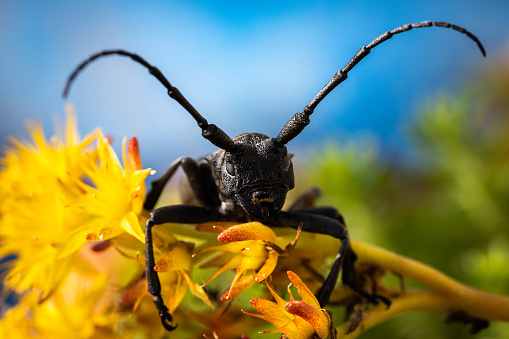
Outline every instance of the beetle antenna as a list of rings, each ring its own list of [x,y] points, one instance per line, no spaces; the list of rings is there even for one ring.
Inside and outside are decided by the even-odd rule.
[[[214,124],[208,124],[207,120],[192,106],[176,87],[173,87],[159,69],[150,64],[138,55],[122,50],[104,50],[104,51],[91,55],[87,59],[77,66],[73,72],[69,76],[62,96],[67,99],[71,85],[79,73],[91,62],[101,57],[111,55],[118,55],[130,57],[131,59],[147,68],[150,74],[154,76],[168,91],[168,95],[179,103],[183,108],[187,110],[196,121],[198,125],[202,130],[202,136],[218,147],[228,151],[234,151],[235,149],[234,143],[230,137],[227,134]]]
[[[484,56],[486,56],[485,50],[482,44],[478,38],[464,28],[447,22],[424,21],[416,23],[404,25],[390,31],[388,31],[378,37],[366,46],[363,46],[351,60],[347,64],[344,68],[338,71],[334,76],[301,112],[296,114],[288,121],[280,132],[276,139],[277,143],[283,145],[287,143],[299,134],[310,122],[309,117],[317,106],[334,88],[347,79],[348,74],[364,57],[368,55],[373,48],[392,37],[396,34],[408,31],[414,28],[420,28],[433,26],[450,28],[466,35],[475,42]]]

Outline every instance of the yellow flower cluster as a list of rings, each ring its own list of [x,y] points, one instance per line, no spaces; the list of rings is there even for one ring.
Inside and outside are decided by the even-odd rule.
[[[20,300],[0,316],[0,337],[73,338],[105,338],[119,335],[125,338],[159,336],[164,333],[148,293],[144,270],[144,225],[148,215],[143,206],[146,194],[144,182],[152,170],[142,168],[138,145],[135,138],[123,141],[121,162],[101,130],[96,130],[82,139],[78,135],[74,113],[69,110],[63,135],[46,138],[40,124],[29,126],[30,141],[13,140],[0,161],[0,257],[15,256],[8,264],[4,290],[16,291]],[[271,229],[257,222],[244,224],[221,223],[226,229],[210,224],[198,225],[194,235],[199,241],[183,237],[163,226],[153,229],[155,268],[161,280],[163,298],[172,314],[177,311],[176,322],[199,322],[198,330],[208,323],[210,329],[230,333],[234,328],[219,320],[236,318],[243,314],[238,310],[235,316],[212,311],[200,313],[187,303],[187,309],[177,314],[188,290],[210,308],[214,307],[203,287],[225,271],[236,269],[236,273],[229,287],[218,300],[230,301],[255,283],[266,281],[275,271],[279,259],[293,250],[299,237],[279,236]],[[330,322],[322,316],[316,301],[310,302],[312,294],[294,273],[290,278],[303,298],[303,304],[292,300],[281,313],[283,319],[275,320],[267,314],[263,301],[257,299],[251,303],[272,323],[289,336],[317,333],[322,338]],[[201,287],[191,279],[199,257],[196,254],[211,251],[220,253],[206,258],[199,268],[220,267]],[[216,240],[201,232],[220,230]],[[252,318],[246,316],[240,324],[253,322]],[[197,242],[202,249],[193,255]],[[215,246],[217,239],[224,244]]]
[[[25,334],[19,337],[80,338],[109,337],[118,327],[118,307],[133,312],[147,294],[143,275],[144,235],[143,225],[147,221],[142,215],[145,196],[145,180],[152,170],[142,168],[137,141],[133,138],[123,142],[123,167],[108,140],[99,129],[80,140],[77,132],[74,112],[68,111],[64,137],[53,137],[47,140],[39,124],[31,125],[28,130],[32,140],[23,142],[13,139],[12,145],[1,159],[0,184],[0,257],[15,256],[9,263],[4,289],[13,290],[21,296],[19,302],[5,313],[0,324],[0,337],[12,336],[21,331]],[[159,265],[166,263],[165,274],[161,275],[170,309],[175,310],[188,289],[211,306],[203,290],[190,280],[192,247],[168,234],[158,231],[156,252],[162,259]],[[121,295],[112,292],[112,285],[127,285]],[[128,323],[123,330],[126,337],[137,332]]]
[[[17,257],[8,274],[6,284],[20,292],[30,289],[38,289],[43,300],[55,290],[67,275],[76,258],[77,252],[87,241],[87,235],[94,234],[105,240],[126,232],[143,241],[144,235],[137,216],[141,211],[144,193],[144,181],[151,169],[141,170],[140,160],[132,159],[127,163],[125,172],[104,135],[98,129],[79,141],[73,113],[69,112],[67,119],[66,136],[64,141],[55,137],[47,141],[40,125],[31,126],[29,130],[33,143],[12,140],[13,146],[2,160],[0,176],[0,243],[0,257],[13,254]],[[126,158],[124,140],[124,163]],[[129,144],[135,144],[135,138]]]
[[[295,300],[289,288],[288,292],[291,299],[288,303],[277,295],[270,285],[266,282],[276,268],[279,257],[285,256],[294,249],[300,234],[300,228],[294,240],[289,243],[283,251],[279,245],[287,241],[287,237],[278,237],[272,229],[258,222],[250,222],[231,226],[224,230],[213,223],[209,224],[198,225],[197,229],[203,231],[210,231],[221,230],[217,240],[227,244],[207,247],[196,253],[197,254],[208,251],[216,251],[221,252],[211,258],[200,266],[201,268],[220,267],[208,280],[205,285],[227,270],[236,269],[236,274],[230,286],[220,297],[221,302],[230,301],[255,283],[265,281],[270,292],[277,302],[276,303],[260,298],[251,299],[251,305],[262,315],[246,312],[244,313],[264,320],[276,326],[276,329],[263,333],[284,333],[288,338],[305,339],[317,336],[322,339],[335,337],[332,319],[327,311],[321,309],[318,301],[311,291],[295,272],[288,271],[287,275],[292,283],[297,289],[302,300]]]
[[[200,266],[202,268],[221,266],[208,280],[205,285],[224,272],[233,269],[237,270],[236,274],[228,290],[221,296],[220,300],[224,302],[231,300],[256,282],[260,282],[266,279],[272,272],[276,266],[278,258],[278,253],[273,249],[276,242],[276,235],[274,231],[260,223],[256,222],[236,225],[230,227],[219,234],[218,240],[228,244],[208,247],[203,249],[195,254],[213,250],[223,252],[211,258]],[[204,227],[197,226],[199,230],[204,230]]]
[[[287,302],[283,299],[267,284],[268,289],[276,301],[276,303],[261,298],[251,299],[251,305],[262,314],[246,313],[246,314],[263,319],[278,327],[270,331],[265,331],[265,333],[282,333],[286,334],[288,338],[299,339],[303,339],[312,338],[315,334],[321,339],[325,339],[335,337],[333,324],[329,313],[325,310],[321,309],[317,299],[309,289],[293,271],[287,271],[288,277],[292,283],[297,289],[298,293],[302,300],[295,300],[289,286],[288,291],[291,300]]]

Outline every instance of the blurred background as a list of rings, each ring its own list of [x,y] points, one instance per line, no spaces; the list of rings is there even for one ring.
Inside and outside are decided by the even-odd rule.
[[[55,120],[62,120],[65,103],[72,103],[77,111],[79,129],[84,136],[100,125],[105,133],[114,136],[117,152],[124,135],[138,137],[144,166],[164,171],[177,156],[199,157],[215,150],[202,136],[193,119],[165,94],[165,89],[139,65],[124,57],[107,57],[87,67],[74,84],[67,102],[61,96],[66,79],[74,67],[89,55],[102,50],[122,48],[139,54],[162,71],[210,123],[215,123],[232,137],[245,132],[260,132],[274,137],[293,114],[300,111],[340,68],[362,47],[384,32],[404,24],[426,20],[447,21],[464,27],[479,37],[488,52],[486,59],[466,36],[446,28],[426,28],[404,33],[380,45],[350,73],[349,77],[317,107],[306,130],[289,144],[289,151],[296,154],[298,192],[314,184],[325,188],[322,202],[339,207],[348,220],[353,238],[373,243],[437,267],[460,281],[491,292],[509,294],[509,271],[505,264],[509,256],[507,222],[509,215],[509,30],[507,1],[315,1],[248,2],[165,1],[153,2],[117,1],[84,2],[48,1],[43,2],[4,0],[0,2],[0,144],[5,148],[9,136],[24,138],[26,120],[40,120],[50,136]],[[442,324],[442,315],[418,313],[398,317],[364,335],[368,338],[469,338],[467,326]],[[508,324],[495,323],[478,338],[500,338],[509,333]]]
[[[26,119],[40,119],[48,130],[52,130],[54,117],[62,116],[65,103],[61,96],[65,81],[74,67],[89,55],[102,50],[119,48],[138,53],[160,69],[167,77],[209,121],[215,123],[232,136],[254,131],[275,136],[290,117],[301,110],[329,80],[362,47],[384,32],[403,24],[427,20],[448,21],[467,28],[481,39],[490,57],[484,60],[474,42],[453,30],[437,28],[421,29],[398,36],[378,47],[354,69],[349,78],[320,104],[305,132],[289,145],[296,152],[303,146],[329,139],[338,140],[358,131],[371,131],[383,144],[384,153],[391,155],[406,147],[400,128],[419,104],[438,92],[453,90],[465,81],[475,81],[480,67],[490,62],[507,47],[509,36],[509,3],[505,1],[405,1],[355,1],[279,1],[238,2],[234,1],[155,1],[150,3],[131,1],[47,1],[43,2],[3,0],[0,4],[0,141],[4,145],[9,135],[22,136]],[[67,102],[75,104],[82,134],[102,125],[105,133],[115,136],[117,150],[124,135],[137,136],[140,140],[146,166],[162,170],[178,156],[202,156],[215,148],[200,137],[200,130],[184,110],[166,96],[164,88],[139,65],[124,57],[108,57],[90,66],[78,77]]]

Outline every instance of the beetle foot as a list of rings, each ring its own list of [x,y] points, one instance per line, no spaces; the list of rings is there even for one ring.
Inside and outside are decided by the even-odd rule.
[[[378,305],[379,301],[386,305],[388,309],[389,308],[392,302],[391,303],[390,299],[384,296],[375,294],[370,294],[363,290],[354,287],[354,291],[361,295],[361,296],[365,298],[371,303],[375,305]]]
[[[391,306],[391,302],[392,303],[390,299],[381,295],[372,294],[368,299],[370,303],[377,304],[378,302],[378,300],[384,304],[386,305],[387,309]]]
[[[161,295],[158,295],[154,296],[153,301],[157,308],[161,319],[161,322],[164,328],[168,331],[172,331],[176,329],[178,325],[172,326],[171,323],[173,320],[173,318],[163,301]]]

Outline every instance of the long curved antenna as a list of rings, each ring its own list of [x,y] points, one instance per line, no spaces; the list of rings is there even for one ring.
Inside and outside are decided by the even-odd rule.
[[[234,151],[235,149],[234,143],[230,137],[227,134],[214,124],[208,124],[207,120],[202,116],[199,113],[187,100],[180,92],[177,88],[172,86],[159,69],[151,65],[140,56],[123,50],[104,50],[104,51],[91,55],[87,59],[77,66],[73,72],[69,75],[62,97],[67,98],[71,85],[79,73],[91,62],[101,57],[111,55],[118,55],[130,57],[131,59],[147,68],[150,74],[154,76],[168,91],[168,95],[179,103],[183,108],[187,110],[196,121],[198,125],[202,130],[202,136],[218,147],[228,151]]]
[[[317,106],[334,88],[347,79],[348,74],[364,57],[368,55],[373,48],[392,37],[396,34],[408,31],[414,28],[418,28],[434,26],[454,29],[455,30],[466,35],[475,42],[484,56],[486,56],[485,50],[482,44],[478,38],[464,28],[445,22],[426,21],[404,25],[390,31],[385,32],[366,46],[363,46],[351,60],[347,64],[344,68],[338,71],[334,76],[301,112],[296,114],[288,121],[280,132],[276,139],[278,144],[283,145],[287,143],[299,134],[310,122],[309,117]]]

